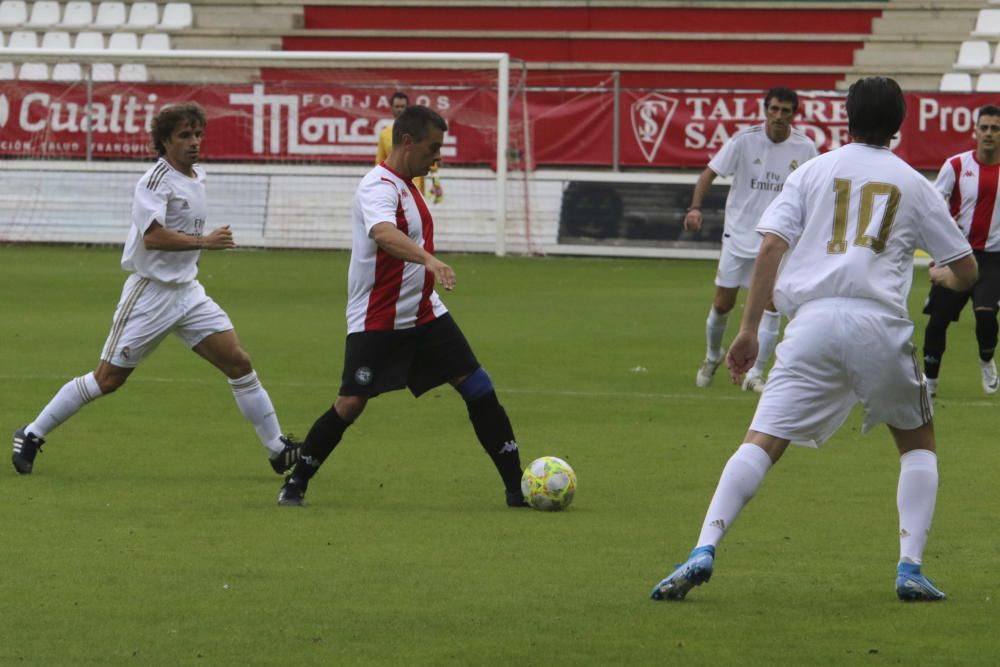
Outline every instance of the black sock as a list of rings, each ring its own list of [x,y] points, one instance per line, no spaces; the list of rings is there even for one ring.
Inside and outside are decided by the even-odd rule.
[[[342,419],[333,407],[316,420],[309,432],[302,447],[301,454],[302,458],[293,469],[292,476],[301,480],[308,480],[312,478],[340,441],[345,431],[351,423]]]
[[[498,401],[494,390],[480,397],[466,402],[469,416],[478,439],[496,467],[508,492],[519,491],[522,472],[516,441],[511,424],[505,411]]]
[[[939,375],[941,360],[945,351],[946,341],[946,332],[950,322],[948,318],[932,315],[925,330],[925,336],[923,349],[924,361],[924,372],[928,379],[937,379]]]
[[[1000,330],[1000,325],[998,325],[996,312],[989,310],[975,310],[976,324],[976,336],[979,348],[979,352],[980,358],[983,362],[987,362],[993,359],[998,339],[998,330]]]

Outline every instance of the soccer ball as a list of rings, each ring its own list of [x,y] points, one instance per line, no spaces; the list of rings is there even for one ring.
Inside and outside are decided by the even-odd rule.
[[[559,458],[551,456],[545,456],[532,461],[524,471],[521,484],[522,493],[526,501],[535,509],[546,511],[562,510],[569,506],[574,496],[577,482],[575,473],[567,462]]]

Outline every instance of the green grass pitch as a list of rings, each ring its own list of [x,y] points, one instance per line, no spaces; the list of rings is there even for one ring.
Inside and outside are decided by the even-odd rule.
[[[374,400],[313,483],[304,509],[277,507],[279,483],[221,375],[171,336],[118,393],[92,404],[51,435],[31,477],[16,476],[4,452],[0,480],[0,665],[855,665],[996,665],[1000,552],[997,539],[998,399],[981,393],[970,314],[951,329],[936,411],[942,485],[924,569],[952,599],[942,604],[905,605],[895,599],[897,456],[885,427],[862,437],[858,412],[820,452],[794,448],[781,460],[720,548],[714,578],[680,603],[653,603],[648,592],[691,549],[723,463],[740,442],[756,402],[720,377],[708,390],[694,388],[714,270],[712,262],[450,256],[459,286],[443,298],[468,336],[514,423],[524,462],[547,453],[567,459],[578,473],[579,491],[569,511],[551,514],[506,508],[497,475],[477,443],[458,394],[444,387],[416,400],[402,391]],[[200,276],[208,291],[230,314],[287,431],[303,434],[336,396],[342,359],[347,254],[336,252],[205,252]],[[64,382],[95,367],[123,280],[116,248],[0,247],[0,422],[8,433],[30,420]],[[911,304],[921,343],[926,272],[918,269]]]

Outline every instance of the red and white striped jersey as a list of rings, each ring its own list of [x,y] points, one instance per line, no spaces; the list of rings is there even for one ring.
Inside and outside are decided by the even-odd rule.
[[[1000,180],[1000,165],[985,165],[976,161],[974,149],[951,157],[943,165],[933,185],[947,201],[951,213],[965,234],[974,250],[1000,253],[1000,214],[998,210],[998,184]]]
[[[370,236],[371,228],[384,221],[391,223],[426,251],[433,254],[433,222],[427,203],[411,179],[400,176],[381,163],[363,178],[356,192],[352,212],[352,249],[348,279],[347,332],[405,329],[430,322],[448,312],[434,289],[434,276],[422,265],[395,258],[380,248]]]

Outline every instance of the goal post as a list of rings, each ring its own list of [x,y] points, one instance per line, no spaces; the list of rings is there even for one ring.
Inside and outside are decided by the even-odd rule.
[[[65,214],[67,202],[49,204],[42,192],[54,196],[72,186],[94,187],[94,179],[77,179],[78,174],[123,172],[134,178],[139,162],[148,163],[155,154],[142,150],[151,118],[162,105],[192,98],[207,108],[210,120],[205,150],[210,206],[217,189],[216,173],[254,174],[260,186],[288,199],[297,179],[319,186],[323,178],[347,179],[355,184],[374,159],[377,129],[392,120],[387,101],[395,90],[405,90],[416,103],[425,100],[445,117],[452,129],[443,150],[444,203],[433,210],[443,249],[508,252],[512,233],[515,248],[531,252],[528,218],[519,230],[521,213],[509,203],[529,196],[528,179],[522,184],[509,181],[511,134],[511,60],[507,53],[150,50],[0,49],[0,61],[52,65],[69,62],[80,64],[81,79],[68,81],[18,79],[0,80],[0,168],[5,176],[0,183],[0,241],[58,240],[61,234],[32,227]],[[142,65],[150,75],[148,80],[95,81],[99,66],[118,67],[123,79],[125,66]],[[53,180],[51,187],[40,186],[30,198],[10,175],[25,169]],[[337,196],[326,203],[349,211],[348,186],[336,183]],[[305,237],[301,247],[345,247],[340,240]],[[250,234],[259,245],[294,246],[294,238],[269,239]],[[521,132],[515,144],[523,156],[529,127],[520,119],[513,120]],[[261,230],[275,221],[273,208],[259,213]],[[324,199],[322,191],[302,195],[317,203]],[[82,229],[64,239],[79,243]],[[295,227],[278,214],[279,227]],[[460,229],[463,218],[477,230]],[[532,162],[527,155],[520,166],[528,170]]]

